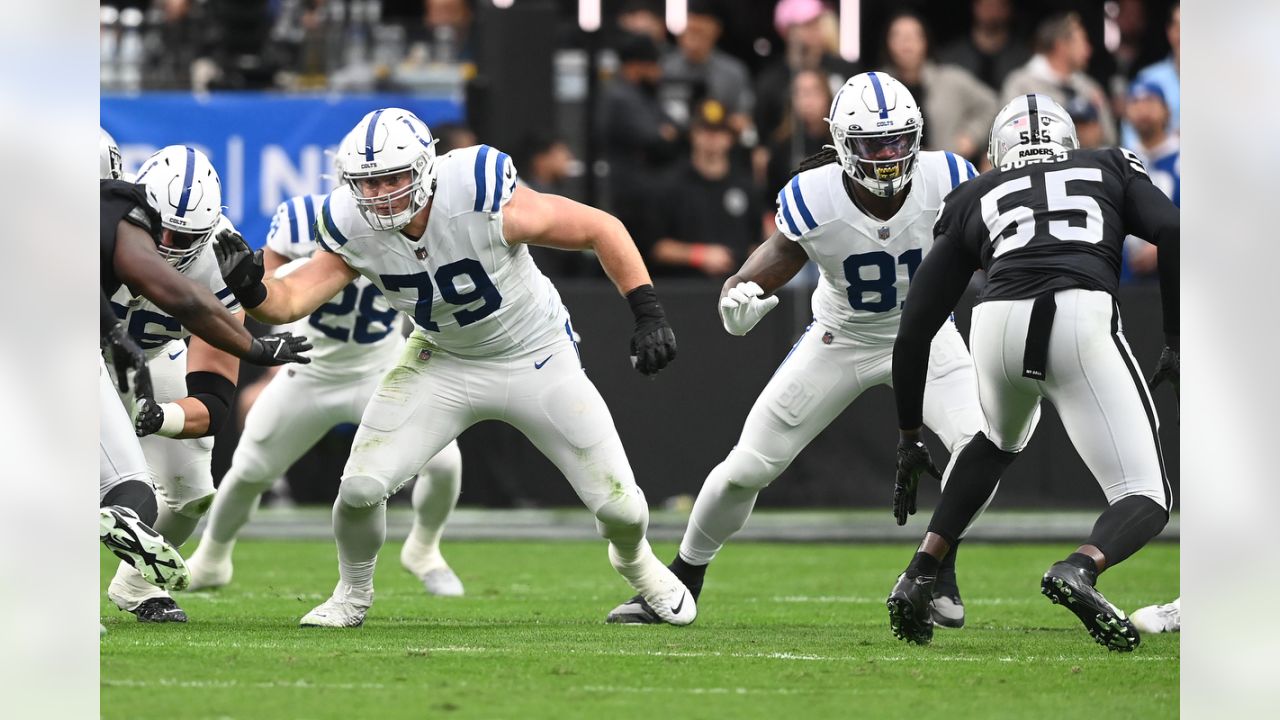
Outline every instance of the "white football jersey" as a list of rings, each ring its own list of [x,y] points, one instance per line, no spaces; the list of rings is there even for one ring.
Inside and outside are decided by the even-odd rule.
[[[398,311],[391,307],[379,288],[361,275],[309,316],[288,325],[285,329],[308,338],[314,348],[306,353],[313,361],[304,368],[307,373],[331,376],[353,377],[382,372],[396,360],[404,341],[398,329]],[[326,195],[301,195],[285,200],[276,210],[266,240],[266,247],[294,261],[276,270],[276,276],[282,276],[294,270],[319,248],[316,239],[316,221]]]
[[[127,331],[145,352],[150,361],[160,356],[170,341],[186,339],[191,334],[180,322],[145,298],[133,295],[127,286],[122,285],[111,298],[112,309]],[[233,313],[241,311],[240,304],[223,281],[211,241],[198,256],[182,271],[185,276],[207,287]],[[235,230],[234,225],[223,215],[214,229],[214,235],[225,229]]]
[[[914,272],[933,245],[933,227],[945,196],[960,183],[977,175],[975,168],[965,160],[947,151],[920,152],[908,196],[897,214],[886,222],[868,215],[856,206],[843,187],[841,165],[833,163],[799,173],[778,193],[776,225],[785,236],[800,243],[810,258],[818,265],[821,278],[811,300],[815,320],[865,342],[894,342],[902,310]]]
[[[569,316],[553,284],[539,271],[524,244],[508,245],[503,236],[502,209],[515,190],[516,171],[508,155],[488,146],[482,145],[452,151],[436,161],[436,185],[424,236],[416,242],[398,231],[373,230],[359,213],[348,185],[337,188],[324,200],[318,225],[320,243],[378,286],[396,308],[409,316],[430,342],[449,353],[462,357],[510,356],[540,351],[567,335]]]

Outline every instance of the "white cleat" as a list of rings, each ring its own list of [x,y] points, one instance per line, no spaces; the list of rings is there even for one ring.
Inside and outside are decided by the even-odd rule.
[[[100,524],[99,533],[102,544],[123,561],[135,568],[148,583],[165,590],[181,590],[187,588],[190,577],[188,569],[179,552],[160,535],[140,520],[132,510],[118,506],[100,508]]]
[[[367,611],[372,605],[373,591],[357,592],[340,584],[330,598],[304,616],[298,624],[302,627],[359,627],[363,624]]]
[[[1138,629],[1140,633],[1149,634],[1180,632],[1180,597],[1168,604],[1148,606],[1138,609],[1131,614],[1130,620]]]
[[[188,591],[206,590],[220,588],[229,584],[233,574],[233,563],[228,559],[222,562],[216,562],[203,557],[198,549],[187,562],[190,575],[190,581],[187,588]]]
[[[443,597],[460,597],[464,595],[464,589],[460,580],[448,566],[442,566],[429,571],[420,578],[427,592],[432,595]]]
[[[628,581],[644,601],[650,611],[662,621],[672,625],[682,626],[691,624],[697,617],[696,601],[685,585],[666,567],[650,554],[642,563],[645,569],[636,574],[634,566],[623,566],[617,559],[614,549],[610,544],[609,551],[611,563]],[[635,620],[614,619],[614,615],[620,610],[621,606],[611,613],[608,621],[635,624]]]

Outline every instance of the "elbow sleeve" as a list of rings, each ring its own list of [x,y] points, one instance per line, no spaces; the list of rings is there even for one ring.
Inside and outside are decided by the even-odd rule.
[[[235,384],[221,375],[209,372],[193,372],[186,376],[188,395],[204,404],[209,414],[209,424],[204,436],[211,436],[218,433],[229,415],[231,403],[235,390]]]

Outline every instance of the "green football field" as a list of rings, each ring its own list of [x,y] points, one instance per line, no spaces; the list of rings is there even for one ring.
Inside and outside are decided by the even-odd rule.
[[[104,718],[573,718],[667,720],[678,718],[768,718],[786,720],[857,717],[964,718],[1026,717],[1153,718],[1178,715],[1179,636],[1147,636],[1133,654],[1111,654],[1093,642],[1073,615],[1039,595],[1039,577],[1047,567],[1072,549],[1066,545],[970,544],[962,550],[958,569],[969,618],[963,631],[938,630],[930,647],[909,646],[891,637],[883,600],[914,549],[909,545],[768,544],[740,542],[727,547],[710,571],[696,624],[685,628],[605,625],[606,612],[632,593],[609,566],[603,542],[451,542],[443,550],[467,588],[467,598],[430,598],[398,564],[399,543],[388,543],[376,576],[377,600],[363,629],[299,629],[296,620],[326,597],[336,581],[335,549],[331,541],[243,541],[238,545],[235,583],[220,591],[178,595],[192,619],[187,625],[146,625],[115,609],[104,596],[115,559],[103,552],[101,703]],[[1099,588],[1124,609],[1169,600],[1179,594],[1178,545],[1158,542],[1103,577]],[[667,560],[675,546],[664,542],[655,548]]]

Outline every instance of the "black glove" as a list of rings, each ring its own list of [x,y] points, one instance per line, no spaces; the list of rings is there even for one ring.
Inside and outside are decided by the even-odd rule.
[[[214,246],[215,254],[223,279],[244,308],[252,308],[258,306],[266,299],[267,291],[262,281],[265,274],[262,251],[252,252],[241,235],[233,230],[225,229],[216,235]]]
[[[1180,351],[1174,347],[1166,345],[1162,351],[1155,371],[1149,381],[1149,387],[1152,391],[1164,381],[1169,379],[1177,396],[1180,392]]]
[[[138,410],[135,420],[135,432],[138,437],[144,437],[156,433],[162,426],[165,415],[163,408],[150,397],[139,399]]]
[[[276,334],[266,335],[254,339],[248,351],[241,359],[254,364],[264,366],[275,366],[290,363],[308,364],[312,360],[301,353],[311,349],[312,345],[305,337],[286,332]]]
[[[922,473],[927,472],[935,478],[941,480],[941,474],[934,464],[927,448],[920,440],[911,440],[901,437],[897,450],[897,468],[893,499],[894,516],[898,525],[905,525],[909,515],[915,514],[918,485]]]
[[[129,392],[129,372],[133,371],[134,394],[136,398],[152,397],[153,391],[146,356],[140,347],[121,325],[117,324],[108,331],[105,340],[111,361],[114,368],[119,389],[122,394]]]
[[[627,296],[636,322],[635,328],[630,344],[631,363],[639,372],[647,376],[655,375],[669,364],[676,357],[677,349],[673,331],[666,319],[664,311],[651,284],[634,288]]]

